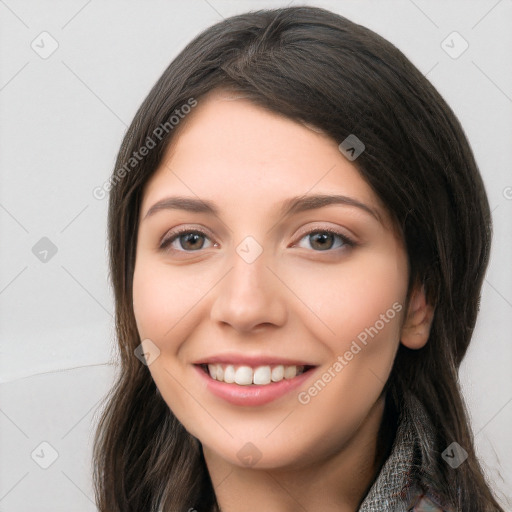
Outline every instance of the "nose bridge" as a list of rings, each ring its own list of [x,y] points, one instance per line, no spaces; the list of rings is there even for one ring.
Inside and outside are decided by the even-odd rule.
[[[230,325],[238,331],[249,331],[261,324],[267,324],[282,325],[286,316],[286,310],[282,294],[278,289],[279,285],[271,271],[267,268],[268,256],[263,252],[263,248],[251,237],[246,237],[236,248],[230,259],[230,270],[219,285],[211,313],[212,320]]]

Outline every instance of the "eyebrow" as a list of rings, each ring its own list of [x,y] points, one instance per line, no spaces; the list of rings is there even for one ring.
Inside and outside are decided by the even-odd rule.
[[[316,209],[332,205],[344,205],[358,208],[373,216],[378,222],[383,223],[379,212],[356,199],[347,196],[319,194],[320,195],[306,195],[293,197],[284,201],[280,209],[280,216],[285,217],[293,215],[302,212]],[[205,199],[197,199],[190,197],[178,196],[163,198],[150,207],[143,219],[144,220],[159,211],[164,210],[183,210],[195,213],[205,213],[219,216],[220,210],[213,202]]]

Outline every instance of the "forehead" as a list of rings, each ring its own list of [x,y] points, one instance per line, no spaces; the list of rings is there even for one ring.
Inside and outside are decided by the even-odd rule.
[[[146,186],[142,209],[143,213],[153,203],[169,195],[186,195],[209,199],[227,209],[258,211],[265,204],[277,204],[292,196],[307,194],[340,194],[354,198],[381,212],[386,217],[385,208],[371,188],[361,176],[355,166],[339,151],[337,142],[316,128],[294,121],[258,106],[248,100],[229,92],[217,91],[199,101],[197,106],[184,120],[171,141],[159,167]]]

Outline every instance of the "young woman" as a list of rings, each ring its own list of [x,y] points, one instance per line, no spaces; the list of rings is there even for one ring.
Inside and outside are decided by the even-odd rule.
[[[482,282],[489,257],[491,222],[484,186],[460,123],[434,88],[400,51],[375,33],[327,10],[305,6],[254,12],[226,19],[201,33],[172,62],[141,105],[122,143],[112,178],[109,211],[110,268],[115,297],[121,368],[97,429],[94,454],[97,501],[100,511],[315,511],[501,511],[479,466],[457,375],[475,325]]]

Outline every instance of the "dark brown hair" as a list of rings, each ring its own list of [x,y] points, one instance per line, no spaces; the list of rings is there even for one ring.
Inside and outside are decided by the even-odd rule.
[[[111,277],[115,298],[120,367],[116,382],[108,397],[96,432],[93,461],[97,502],[100,512],[179,511],[193,507],[202,512],[218,510],[199,441],[185,430],[159,394],[147,368],[133,354],[140,342],[132,305],[132,288],[139,213],[144,187],[161,162],[165,150],[177,130],[169,130],[156,147],[120,178],[116,174],[170,116],[193,98],[200,102],[208,92],[222,88],[240,92],[254,103],[273,112],[318,127],[339,143],[354,133],[367,147],[353,164],[390,211],[405,240],[410,264],[410,281],[424,284],[428,301],[436,307],[429,342],[419,351],[400,346],[387,387],[388,396],[399,412],[409,407],[415,398],[422,403],[435,429],[434,451],[422,454],[432,462],[433,473],[427,476],[456,510],[473,511],[501,510],[487,484],[475,454],[472,434],[458,381],[458,369],[471,339],[479,306],[480,292],[489,256],[491,224],[488,201],[474,157],[457,118],[433,86],[396,47],[372,31],[324,9],[309,7],[293,7],[247,13],[226,19],[202,32],[173,60],[142,103],[122,142],[113,175],[116,179],[110,194],[108,225]],[[455,471],[440,458],[443,450],[455,440],[470,454],[466,462]]]

